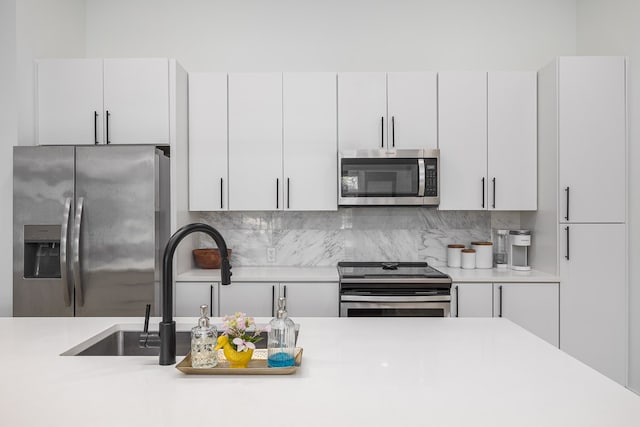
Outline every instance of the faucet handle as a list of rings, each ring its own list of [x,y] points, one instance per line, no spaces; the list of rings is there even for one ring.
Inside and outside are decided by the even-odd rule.
[[[144,327],[143,331],[144,333],[148,333],[149,324],[150,314],[151,304],[147,304],[146,306],[145,315]]]

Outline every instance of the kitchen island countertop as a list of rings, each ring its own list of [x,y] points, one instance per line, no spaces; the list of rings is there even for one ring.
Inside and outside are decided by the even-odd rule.
[[[295,425],[314,426],[380,426],[411,425],[448,426],[637,426],[640,419],[640,397],[505,319],[405,318],[297,318],[300,328],[299,345],[304,348],[302,367],[292,376],[186,376],[171,366],[159,366],[157,356],[132,357],[60,356],[65,351],[115,324],[126,324],[125,329],[140,329],[143,319],[127,318],[0,318],[0,339],[5,350],[0,355],[3,371],[0,386],[0,424],[13,427],[50,425],[79,426],[160,426],[231,425],[239,422],[267,426]],[[188,330],[196,319],[178,318],[178,330]],[[152,319],[151,325],[157,327],[158,319]]]

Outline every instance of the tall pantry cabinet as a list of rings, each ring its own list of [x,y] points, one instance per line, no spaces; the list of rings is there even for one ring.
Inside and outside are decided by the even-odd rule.
[[[622,57],[560,57],[542,69],[538,76],[539,106],[539,140],[538,157],[539,179],[538,212],[523,217],[523,225],[534,229],[536,239],[531,262],[539,268],[558,271],[561,277],[560,296],[560,348],[621,384],[627,382],[628,326],[627,289],[628,252],[627,248],[626,81],[626,59]]]

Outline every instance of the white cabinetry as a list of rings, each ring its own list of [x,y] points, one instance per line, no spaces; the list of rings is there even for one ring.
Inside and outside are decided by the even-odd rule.
[[[488,150],[487,154],[488,164],[488,178],[490,199],[487,207],[491,210],[537,210],[537,76],[535,72],[489,72],[487,85],[488,93]]]
[[[37,61],[37,139],[39,145],[77,145],[103,143],[103,63],[101,59],[53,59]]]
[[[256,282],[235,282],[230,285],[219,287],[219,312],[221,316],[227,315],[231,315],[236,312],[243,312],[253,317],[272,317],[276,290],[278,284],[274,283]]]
[[[285,199],[284,210],[337,210],[337,160],[336,73],[283,73],[283,150]]]
[[[561,349],[623,385],[626,381],[627,321],[626,277],[627,265],[625,256],[626,240],[626,224],[563,224],[561,232],[561,261],[560,265],[561,287]]]
[[[104,59],[104,106],[106,118],[105,133],[107,143],[114,144],[152,144],[156,145],[169,144],[169,65],[166,59]]]
[[[229,121],[229,210],[277,210],[282,208],[283,195],[282,168],[282,73],[231,73],[228,81],[229,105],[228,109]]]
[[[317,283],[312,281],[307,283],[280,283],[278,296],[286,297],[287,303],[287,311],[290,317],[338,317],[339,313],[339,307],[338,282]]]
[[[531,72],[442,72],[438,77],[439,147],[441,151],[441,210],[535,210],[537,206],[537,150],[536,74]]]
[[[189,73],[189,211],[215,211],[228,209],[227,186],[228,181],[227,124],[227,73]]]
[[[338,78],[338,138],[340,151],[361,149],[400,148],[408,149],[429,148],[437,148],[437,76],[435,72],[424,72],[402,73],[339,73]]]
[[[483,72],[443,72],[438,74],[438,104],[440,160],[441,166],[440,175],[441,179],[440,190],[440,210],[484,210],[488,207],[487,196],[487,74]]]
[[[626,103],[625,59],[621,57],[564,57],[558,59],[558,67],[559,175],[559,190],[561,197],[560,221],[584,223],[603,222],[626,222]]]
[[[547,283],[502,283],[494,285],[494,317],[505,317],[555,346],[559,347],[559,285]]]
[[[41,60],[37,62],[38,97],[37,104],[37,114],[38,144],[145,144],[170,145],[170,69],[169,59],[69,59]]]
[[[386,74],[382,72],[374,73],[338,73],[338,138],[339,150],[378,149],[384,147],[386,142],[385,122],[386,110]]]
[[[218,316],[218,283],[188,282],[177,282],[175,290],[175,315],[178,317],[196,317],[200,315],[199,306],[207,304],[210,308],[210,316]]]
[[[387,110],[388,133],[387,137],[388,145],[393,148],[408,149],[425,148],[434,149],[438,147],[437,134],[437,72],[393,72],[387,74]]]
[[[492,283],[457,283],[453,285],[453,289],[451,313],[452,317],[493,317],[493,287]]]

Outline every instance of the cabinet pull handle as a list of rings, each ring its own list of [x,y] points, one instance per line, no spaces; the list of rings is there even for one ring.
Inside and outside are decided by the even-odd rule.
[[[272,312],[271,314],[273,318],[275,315],[274,306],[275,308],[275,285],[272,285]]]
[[[287,178],[287,209],[291,208],[290,207],[290,178]]]
[[[494,208],[495,210],[496,204],[496,178],[494,177],[492,178],[493,190],[493,199],[492,208]]]
[[[502,317],[503,310],[502,307],[503,297],[502,290],[503,286],[501,284],[499,287],[499,317]]]
[[[482,186],[482,208],[485,208],[485,180],[484,176],[481,180]]]
[[[223,209],[223,178],[220,178],[220,209]]]
[[[109,127],[110,113],[107,109],[106,114],[106,143],[109,144],[111,143],[109,136]]]
[[[392,147],[395,147],[395,118],[396,117],[392,116]]]
[[[566,260],[570,260],[570,233],[569,226],[567,226],[566,228],[565,226],[566,236],[566,254],[565,256]]]
[[[384,148],[384,117],[381,117],[381,147]]]
[[[568,222],[569,220],[569,209],[570,191],[570,187],[566,187],[565,189],[566,195],[566,214],[565,218]]]
[[[283,285],[283,294],[284,298],[287,298],[287,286],[285,285]]]
[[[96,145],[98,144],[97,129],[97,121],[98,115],[97,111],[94,111],[94,144]]]
[[[277,178],[276,181],[276,209],[279,209],[279,178]]]
[[[457,284],[455,287],[456,298],[455,296],[456,306],[456,316],[454,317],[459,317],[459,288]]]
[[[210,285],[210,302],[209,306],[210,310],[210,317],[213,317],[213,287],[214,286]]]

